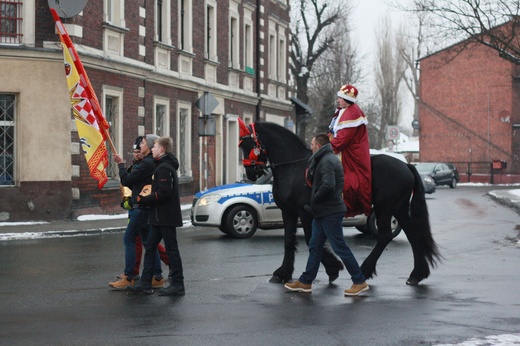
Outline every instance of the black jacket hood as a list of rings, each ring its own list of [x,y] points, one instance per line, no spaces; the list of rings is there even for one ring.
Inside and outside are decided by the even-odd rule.
[[[158,166],[160,163],[167,163],[173,166],[175,170],[178,170],[180,165],[178,159],[171,153],[166,153],[166,154],[155,160]]]

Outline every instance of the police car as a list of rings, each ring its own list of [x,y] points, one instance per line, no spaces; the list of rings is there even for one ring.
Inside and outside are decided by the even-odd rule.
[[[195,194],[191,210],[191,221],[194,226],[216,227],[222,232],[234,238],[249,238],[259,229],[268,229],[283,228],[282,212],[274,202],[272,191],[272,174],[268,173],[253,183],[247,182],[239,182],[215,187]],[[373,215],[367,219],[365,215],[343,219],[343,226],[356,228],[361,232],[373,235],[377,234],[376,220]],[[392,229],[394,238],[401,230],[396,220],[392,218]]]
[[[191,210],[191,221],[193,225],[218,227],[220,231],[235,238],[249,238],[256,232],[257,228],[268,229],[283,227],[282,213],[274,201],[272,191],[272,174],[268,173],[258,179],[255,183],[239,182],[215,187],[195,194]]]

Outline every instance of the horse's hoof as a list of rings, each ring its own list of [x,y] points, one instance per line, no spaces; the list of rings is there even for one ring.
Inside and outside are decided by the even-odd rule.
[[[334,274],[329,275],[329,284],[332,284],[339,276],[339,272]]]
[[[276,275],[273,275],[269,281],[270,283],[274,283],[278,284],[288,282],[291,280],[285,280],[280,277]]]
[[[416,286],[418,285],[421,280],[418,279],[413,277],[410,277],[406,282],[407,285]]]

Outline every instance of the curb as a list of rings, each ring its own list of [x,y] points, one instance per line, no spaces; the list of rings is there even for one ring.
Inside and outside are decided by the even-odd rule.
[[[120,233],[125,231],[126,227],[110,227],[108,228],[100,228],[90,229],[74,230],[52,231],[30,232],[2,233],[0,233],[0,241],[15,240],[37,239],[62,237],[85,236],[108,234]]]

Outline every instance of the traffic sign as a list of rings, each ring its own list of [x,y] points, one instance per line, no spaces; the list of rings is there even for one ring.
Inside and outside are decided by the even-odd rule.
[[[208,116],[212,114],[213,110],[217,107],[219,103],[216,99],[210,92],[204,91],[204,93],[195,103],[196,107],[201,111],[204,116]]]
[[[397,126],[387,126],[387,140],[396,140],[398,139],[400,134],[399,127]]]

